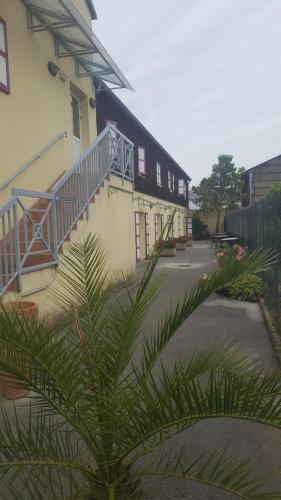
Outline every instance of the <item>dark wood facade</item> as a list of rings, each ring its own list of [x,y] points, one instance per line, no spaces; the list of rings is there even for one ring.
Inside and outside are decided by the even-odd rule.
[[[262,200],[274,184],[279,184],[281,181],[281,155],[279,155],[266,161],[249,169],[242,174],[243,183],[242,202],[242,206],[246,207]]]
[[[118,98],[110,91],[106,89],[97,92],[97,122],[98,134],[104,129],[109,121],[114,122],[117,128],[135,144],[134,152],[135,180],[135,190],[145,194],[159,198],[185,207],[188,206],[188,184],[191,179],[150,133]],[[138,147],[145,148],[145,174],[140,174],[139,170],[138,151]],[[161,167],[161,186],[157,185],[157,162]],[[184,195],[179,193],[179,181],[184,183]],[[169,184],[168,176],[170,176],[170,189]]]

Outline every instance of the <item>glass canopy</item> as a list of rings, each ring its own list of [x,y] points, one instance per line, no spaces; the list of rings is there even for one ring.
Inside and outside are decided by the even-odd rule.
[[[73,56],[75,59],[76,69],[76,73],[79,78],[85,77],[89,77],[106,82],[110,88],[126,88],[132,90],[132,87],[126,78],[91,29],[71,0],[21,0],[27,6],[27,12],[28,28],[33,32],[49,31],[53,34],[55,42],[55,55],[60,58]]]

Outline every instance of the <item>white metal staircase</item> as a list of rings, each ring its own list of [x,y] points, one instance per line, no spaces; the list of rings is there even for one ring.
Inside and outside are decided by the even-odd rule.
[[[133,143],[119,131],[112,126],[108,126],[97,138],[75,163],[57,182],[49,192],[39,192],[26,189],[12,189],[12,197],[0,209],[0,296],[16,283],[18,292],[22,287],[22,274],[28,272],[52,266],[57,265],[60,249],[84,211],[87,215],[89,204],[106,178],[112,173],[134,183],[134,166]],[[34,203],[29,202],[25,205],[27,199],[33,199]]]

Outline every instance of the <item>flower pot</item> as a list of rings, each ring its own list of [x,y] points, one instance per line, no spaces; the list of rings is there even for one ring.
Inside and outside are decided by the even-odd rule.
[[[164,247],[161,251],[160,256],[163,257],[172,257],[176,255],[176,247],[172,248],[166,248]]]
[[[27,397],[30,391],[26,389],[18,387],[22,381],[18,379],[13,375],[6,372],[0,372],[0,385],[1,393],[4,398],[8,400],[16,400],[22,398]],[[32,302],[24,301],[20,302],[13,302],[7,307],[15,311],[17,315],[21,315],[31,319],[32,318],[36,319],[38,315],[38,305]],[[24,361],[19,358],[18,367],[25,372],[27,380],[29,376],[29,368],[24,366]]]
[[[176,250],[182,251],[186,250],[187,243],[183,243],[177,242],[176,245]]]

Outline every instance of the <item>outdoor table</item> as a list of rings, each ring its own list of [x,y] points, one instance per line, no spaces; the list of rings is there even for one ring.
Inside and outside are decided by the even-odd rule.
[[[221,238],[225,238],[229,236],[225,233],[220,233],[222,234],[216,234],[216,235],[212,237],[211,244],[211,249],[215,244],[215,248],[220,242]]]
[[[223,243],[227,243],[231,245],[236,244],[234,243],[238,242],[238,237],[225,237],[227,238],[222,238],[220,241],[222,247]]]

